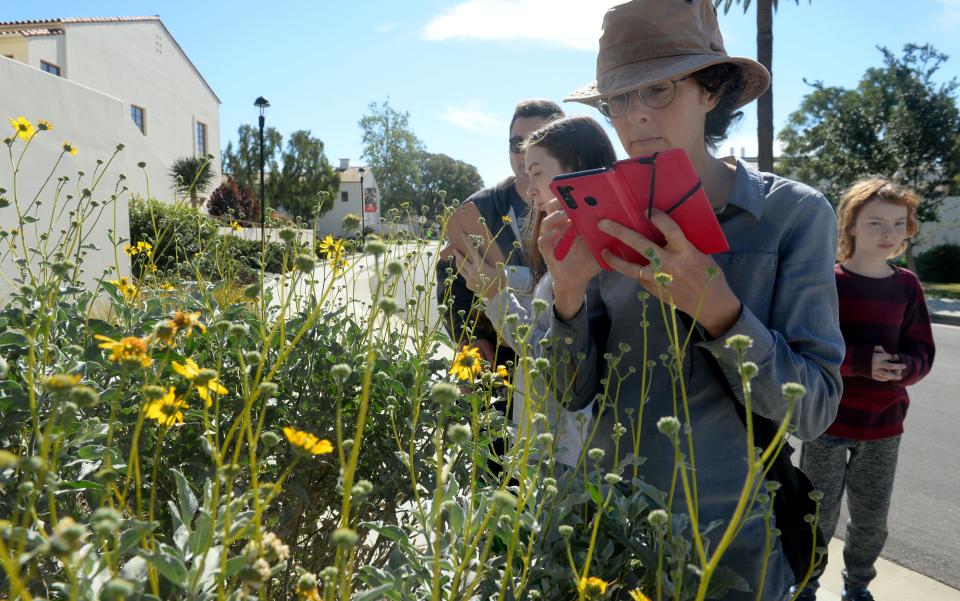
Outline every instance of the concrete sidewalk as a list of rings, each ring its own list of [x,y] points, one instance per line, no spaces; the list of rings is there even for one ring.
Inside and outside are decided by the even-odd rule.
[[[881,558],[876,564],[878,575],[869,588],[876,601],[960,601],[960,591],[928,577]],[[841,575],[843,560],[843,541],[834,537],[829,546],[829,562],[821,581],[821,587],[817,594],[818,601],[839,601],[841,597],[842,580]]]
[[[926,302],[930,316],[932,322],[937,323],[960,326],[960,300],[956,299],[935,297],[927,297]]]

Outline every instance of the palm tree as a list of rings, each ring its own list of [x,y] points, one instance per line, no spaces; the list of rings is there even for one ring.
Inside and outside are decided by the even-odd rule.
[[[758,127],[757,131],[758,145],[758,168],[762,171],[773,172],[773,143],[774,137],[773,114],[773,82],[772,78],[773,32],[773,13],[778,9],[778,0],[758,0],[756,5],[757,19],[757,59],[771,74],[771,84],[767,91],[758,98]],[[750,8],[751,0],[714,0],[714,4],[717,8],[722,2],[724,14],[728,13],[733,3],[742,4],[745,13]],[[794,1],[799,5],[799,0]]]
[[[207,191],[213,180],[213,174],[209,167],[213,158],[210,154],[205,157],[183,157],[175,160],[170,169],[170,174],[173,179],[176,190],[180,193],[189,193],[192,208],[198,208],[199,204],[198,195]]]

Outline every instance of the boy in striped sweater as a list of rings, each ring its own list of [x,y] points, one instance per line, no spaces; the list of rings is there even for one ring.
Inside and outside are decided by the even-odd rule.
[[[887,261],[903,252],[908,238],[917,232],[916,209],[920,199],[912,192],[879,177],[859,181],[844,193],[838,210],[840,233],[836,271],[842,332],[847,349],[841,368],[843,393],[835,422],[824,435],[803,445],[801,467],[823,494],[820,527],[828,540],[834,533],[839,518],[841,498],[846,488],[849,517],[844,548],[843,599],[853,601],[873,601],[867,585],[876,575],[875,563],[887,538],[887,520],[901,434],[909,400],[906,388],[922,379],[931,369],[935,348],[921,284],[912,272],[890,265]],[[814,600],[818,582],[814,579],[798,598],[803,601]]]

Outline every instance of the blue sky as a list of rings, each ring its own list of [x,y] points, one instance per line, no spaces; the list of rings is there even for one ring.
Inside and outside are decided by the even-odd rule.
[[[158,14],[221,99],[221,148],[236,136],[237,126],[257,120],[253,100],[262,94],[272,102],[267,122],[284,133],[307,128],[324,141],[330,161],[349,156],[356,163],[362,148],[358,123],[370,102],[388,99],[396,109],[409,112],[412,127],[430,152],[441,152],[475,165],[489,185],[508,173],[506,130],[515,102],[528,97],[559,99],[594,78],[596,44],[603,12],[613,0],[503,0],[327,1],[223,2],[76,0],[2,1],[0,20]],[[960,0],[799,0],[781,0],[774,24],[774,112],[778,130],[809,89],[802,80],[821,80],[830,85],[854,86],[866,68],[882,62],[877,44],[899,51],[906,42],[931,43],[951,57],[939,79],[960,75]],[[729,54],[755,57],[755,20],[753,6],[746,16],[736,5],[720,20]],[[746,147],[748,155],[755,152],[755,110],[751,107],[723,149]],[[565,104],[570,113],[596,114],[591,108]]]

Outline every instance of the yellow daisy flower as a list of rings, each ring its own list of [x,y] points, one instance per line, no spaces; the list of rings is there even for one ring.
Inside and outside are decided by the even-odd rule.
[[[34,125],[24,117],[21,116],[15,119],[10,117],[8,120],[15,132],[15,135],[28,142],[35,133]]]
[[[110,361],[129,365],[134,364],[138,364],[142,367],[147,368],[152,364],[153,360],[148,354],[148,338],[141,338],[132,336],[122,338],[118,341],[102,335],[96,334],[95,339],[100,340],[99,348],[112,351],[109,357]]]
[[[448,372],[461,381],[472,381],[479,375],[482,369],[481,358],[479,348],[467,346],[457,353],[453,363]]]
[[[77,153],[77,148],[69,141],[64,141],[62,145],[62,149],[64,152],[75,156]]]
[[[53,125],[49,122],[43,119],[37,119],[37,128],[41,131],[49,131],[53,129]]]
[[[177,424],[182,424],[184,420],[182,411],[187,405],[183,399],[176,399],[174,386],[170,386],[167,393],[159,399],[150,402],[144,409],[147,418],[155,420],[162,425],[169,426]]]
[[[191,358],[186,358],[183,364],[173,361],[172,365],[175,371],[193,383],[197,390],[200,397],[204,400],[207,407],[212,406],[211,392],[221,395],[228,394],[228,390],[219,383],[217,372],[211,369],[201,369]]]
[[[123,296],[125,300],[129,301],[137,298],[139,291],[138,287],[131,282],[130,279],[125,276],[121,276],[118,280],[111,280],[108,282],[116,286]]]
[[[206,326],[199,322],[200,312],[187,312],[180,310],[175,312],[171,321],[178,332],[186,331],[186,336],[191,337],[194,328],[196,328],[202,333],[206,333]]]
[[[333,447],[330,441],[325,439],[321,439],[310,433],[285,426],[282,430],[289,443],[298,450],[313,455],[327,454],[333,452]]]
[[[508,215],[503,215],[502,218],[503,223],[505,224],[509,224],[512,222],[512,218]]]
[[[596,599],[605,593],[607,584],[604,580],[592,576],[587,578],[581,578],[577,586],[578,592],[584,594],[587,599]]]
[[[230,221],[230,226],[234,231],[238,231],[242,229],[242,228],[239,223],[235,221]]]

